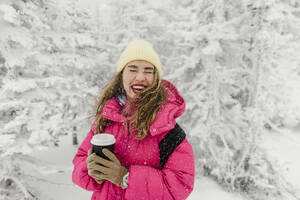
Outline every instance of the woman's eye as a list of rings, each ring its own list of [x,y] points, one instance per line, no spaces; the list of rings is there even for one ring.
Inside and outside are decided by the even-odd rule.
[[[149,74],[153,74],[153,72],[151,71],[147,71],[144,73]]]
[[[136,72],[136,70],[131,69],[130,72]]]

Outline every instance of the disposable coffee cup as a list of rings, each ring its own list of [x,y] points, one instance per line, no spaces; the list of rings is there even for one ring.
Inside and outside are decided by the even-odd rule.
[[[114,152],[114,146],[116,141],[115,137],[111,134],[103,133],[99,134],[95,134],[92,139],[91,141],[92,147],[92,151],[97,155],[105,159],[109,160],[109,158],[104,155],[102,151],[105,148],[111,151],[112,152]]]

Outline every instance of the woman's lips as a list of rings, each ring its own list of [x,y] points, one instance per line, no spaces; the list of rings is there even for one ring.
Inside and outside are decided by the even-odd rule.
[[[143,84],[134,84],[132,85],[131,86],[131,90],[136,94],[140,92],[141,91],[147,87]]]
[[[136,94],[140,92],[138,91],[137,91],[131,88],[132,91],[134,91],[132,92]]]

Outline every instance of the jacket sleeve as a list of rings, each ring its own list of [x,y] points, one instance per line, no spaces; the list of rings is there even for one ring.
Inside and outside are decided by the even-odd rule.
[[[125,195],[125,199],[128,200],[140,199],[142,196],[144,200],[183,200],[187,198],[192,191],[194,186],[195,167],[194,166],[194,156],[193,151],[191,146],[185,138],[180,145],[176,148],[169,158],[163,169],[161,170],[149,166],[137,165],[131,165],[129,168],[129,180]]]
[[[86,160],[88,153],[87,154],[88,150],[93,146],[89,143],[94,134],[92,127],[91,129],[87,136],[82,143],[78,149],[78,150],[73,160],[73,162],[74,168],[72,174],[72,181],[77,185],[87,190],[92,191],[98,191],[101,189],[102,185],[97,183],[94,179],[88,175],[87,163]]]

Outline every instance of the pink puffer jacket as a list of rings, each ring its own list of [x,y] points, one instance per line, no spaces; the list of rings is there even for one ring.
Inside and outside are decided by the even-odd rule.
[[[112,120],[112,124],[106,127],[105,132],[115,135],[116,141],[114,152],[122,165],[129,169],[129,180],[127,189],[123,189],[108,181],[99,184],[91,177],[88,174],[86,159],[88,150],[92,147],[90,141],[95,132],[94,123],[87,136],[79,147],[78,151],[73,160],[74,168],[72,176],[73,182],[86,190],[93,191],[92,200],[174,200],[181,200],[186,199],[193,189],[195,172],[194,165],[194,157],[192,147],[186,139],[176,148],[169,158],[162,170],[160,170],[160,162],[159,143],[168,132],[173,129],[176,123],[175,118],[179,117],[185,111],[185,104],[184,100],[175,87],[169,82],[164,80],[165,85],[169,96],[167,101],[157,115],[155,120],[151,126],[149,131],[149,135],[143,140],[136,140],[133,136],[129,136],[127,128],[124,124],[124,118],[121,114],[120,107],[116,99],[113,98],[107,101],[101,114],[102,117]]]

